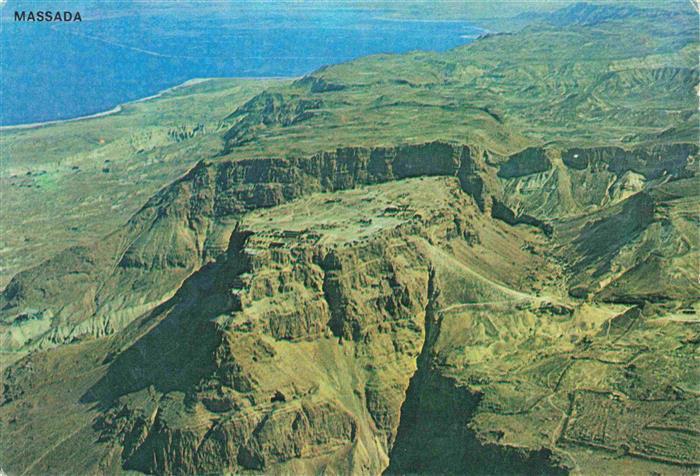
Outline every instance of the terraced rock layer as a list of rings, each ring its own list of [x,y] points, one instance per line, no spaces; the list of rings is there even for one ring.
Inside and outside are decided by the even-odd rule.
[[[647,184],[692,174],[688,165],[697,152],[697,146],[686,144],[665,148],[641,148],[631,151],[602,149],[582,150],[530,149],[509,158],[498,158],[476,148],[436,142],[428,144],[390,148],[347,148],[306,158],[271,159],[201,162],[186,175],[154,197],[123,227],[94,246],[72,248],[34,269],[18,274],[0,296],[6,329],[2,341],[4,349],[43,348],[88,335],[99,337],[121,329],[132,320],[170,297],[185,278],[221,253],[239,217],[254,209],[272,207],[317,191],[345,190],[364,184],[378,183],[420,176],[456,176],[462,189],[473,197],[481,209],[510,224],[527,223],[551,233],[550,221],[560,215],[564,196],[570,201],[566,214],[609,204],[620,197],[611,197],[610,189],[622,188],[632,170]],[[528,169],[522,153],[548,166],[548,170]],[[588,181],[608,184],[591,193]],[[510,170],[514,161],[525,163],[515,175]],[[557,168],[549,162],[549,156],[563,158]]]
[[[0,457],[5,472],[25,474],[189,474],[198,473],[365,474],[394,473],[695,474],[700,466],[698,284],[697,71],[697,13],[584,5],[567,8],[515,34],[492,34],[452,52],[373,57],[319,70],[300,80],[273,86],[213,121],[202,134],[176,128],[167,141],[178,154],[197,149],[212,152],[179,179],[163,188],[122,226],[94,244],[70,248],[39,266],[18,273],[0,295],[0,349],[3,353],[0,405]]]

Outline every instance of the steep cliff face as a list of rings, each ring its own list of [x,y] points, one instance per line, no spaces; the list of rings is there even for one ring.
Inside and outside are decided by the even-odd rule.
[[[559,474],[590,463],[569,445],[589,445],[587,429],[576,422],[578,413],[597,422],[589,394],[619,395],[642,401],[654,419],[665,412],[668,400],[685,402],[693,369],[679,370],[676,361],[698,343],[678,326],[699,294],[692,272],[699,246],[691,222],[698,181],[691,175],[694,148],[678,150],[668,175],[643,162],[635,171],[603,161],[569,168],[562,159],[569,152],[552,149],[527,151],[527,164],[512,169],[507,158],[440,142],[417,147],[349,148],[304,158],[203,162],[148,203],[124,228],[95,247],[68,251],[44,268],[20,274],[4,292],[6,314],[32,302],[60,304],[6,320],[5,347],[26,348],[27,337],[43,346],[86,335],[97,336],[46,352],[35,352],[5,370],[0,418],[8,442],[24,431],[16,418],[30,419],[34,432],[60,435],[47,454],[45,439],[5,452],[8,470],[31,461],[33,471],[63,468],[89,472],[131,470],[155,474],[258,471],[279,472],[401,473],[415,467],[430,472],[480,472],[486,460],[497,460],[502,472]],[[601,189],[585,197],[591,211],[574,217],[544,214],[542,191],[509,196],[511,188],[554,172],[560,174],[556,192],[575,203],[586,194],[561,178],[578,172],[605,178],[610,189],[617,180],[635,181],[639,189],[615,201]],[[664,449],[687,429],[671,430],[658,448],[650,432],[635,433],[634,419],[601,440],[611,452],[621,450],[620,442],[636,437],[640,468],[690,468],[698,459],[691,440],[673,451]],[[50,409],[40,401],[69,401],[64,415],[38,418]],[[92,441],[83,461],[68,464],[63,453]],[[654,337],[658,325],[669,331],[670,355]],[[649,383],[661,373],[678,382],[659,389]],[[54,373],[75,376],[73,384],[53,380]],[[661,356],[661,368],[652,357],[630,363],[644,353]],[[78,271],[80,279],[67,283],[58,280]],[[632,352],[635,340],[646,342],[638,355]],[[430,449],[420,448],[425,434],[431,439]],[[128,308],[134,318],[115,319]],[[637,315],[624,306],[640,305]],[[132,293],[117,293],[129,284]]]
[[[103,336],[121,328],[142,313],[152,309],[170,296],[183,280],[202,264],[225,228],[212,223],[213,188],[207,175],[196,175],[187,180],[179,180],[154,197],[127,224],[94,245],[67,249],[42,265],[23,272],[14,277],[2,294],[3,323],[7,330],[2,342],[4,349],[43,348],[87,336]],[[45,333],[20,325],[23,319],[27,322],[45,319]]]
[[[290,461],[316,468],[346,465],[349,451],[352,471],[376,473],[382,468],[397,431],[401,403],[423,342],[423,322],[428,299],[429,261],[421,240],[444,237],[455,229],[453,214],[436,219],[439,212],[447,214],[447,198],[460,199],[453,181],[439,210],[421,205],[422,219],[415,218],[419,201],[400,197],[403,187],[375,192],[375,202],[362,201],[368,197],[357,192],[338,196],[329,206],[341,220],[328,223],[295,219],[290,226],[278,222],[287,212],[296,216],[307,207],[323,207],[328,197],[321,195],[310,203],[264,211],[245,220],[234,234],[226,257],[209,270],[202,270],[195,279],[217,286],[205,291],[209,313],[198,311],[195,318],[212,331],[199,330],[189,339],[198,349],[199,373],[188,387],[181,368],[173,389],[163,386],[169,378],[160,371],[179,367],[175,356],[159,356],[151,350],[159,347],[156,342],[144,341],[138,353],[130,351],[117,357],[105,380],[94,389],[95,395],[125,392],[99,424],[106,438],[125,444],[122,457],[125,467],[156,473],[211,471],[223,459],[211,455],[224,455],[230,470],[271,470]],[[124,375],[135,374],[134,385],[142,386],[152,381],[156,392],[165,391],[157,400],[180,410],[157,412],[150,422],[140,423],[145,409],[130,400],[133,390]],[[158,325],[165,341],[187,342],[187,336],[169,334],[182,329],[184,322],[168,324],[172,319],[192,319],[190,312],[175,310]],[[445,181],[417,183],[410,195],[426,197]],[[333,368],[320,369],[313,356],[336,355],[328,364]],[[385,211],[397,198],[402,202],[395,210]],[[368,217],[378,223],[366,225],[357,221]],[[192,429],[190,420],[196,415],[201,424]],[[179,394],[180,404],[169,401]]]
[[[363,185],[423,176],[458,176],[462,190],[471,195],[482,210],[489,209],[492,216],[513,225],[521,223],[536,226],[551,234],[550,220],[601,207],[630,195],[629,188],[638,191],[664,180],[692,176],[692,162],[697,154],[697,147],[689,144],[628,150],[613,148],[587,149],[530,149],[496,161],[479,148],[436,142],[423,145],[369,148],[345,148],[301,158],[297,157],[201,162],[182,178],[151,199],[126,225],[96,245],[69,249],[37,268],[16,275],[2,294],[3,335],[2,346],[6,349],[44,348],[86,336],[103,336],[116,331],[173,295],[184,279],[222,252],[238,218],[254,209],[272,207],[314,192],[344,190]]]
[[[514,35],[490,35],[452,52],[382,55],[320,70],[300,80],[265,90],[216,124],[206,158],[150,199],[126,224],[93,245],[68,249],[40,266],[17,274],[0,296],[0,350],[4,356],[0,402],[0,458],[4,471],[31,474],[193,474],[226,473],[305,474],[455,473],[586,474],[695,474],[700,464],[698,425],[698,280],[697,14],[679,13],[669,16],[587,6],[574,8]],[[187,144],[197,128],[163,132],[176,144]],[[199,147],[194,140],[181,154]]]
[[[405,394],[427,341],[425,327],[439,301],[449,303],[470,293],[504,300],[510,291],[494,281],[508,276],[512,258],[521,263],[528,254],[519,247],[526,236],[492,224],[470,197],[462,192],[457,179],[435,178],[402,181],[334,194],[312,194],[309,198],[247,215],[232,234],[226,252],[188,278],[172,298],[109,339],[97,342],[105,356],[88,374],[102,375],[84,393],[77,405],[100,409],[91,430],[99,441],[101,456],[94,461],[104,470],[118,467],[159,474],[223,471],[349,471],[376,475],[386,467],[398,432]],[[16,380],[9,375],[4,395],[6,406],[41,388],[41,381]],[[473,262],[491,259],[494,275],[477,277],[478,285],[456,286],[457,281],[474,281]],[[489,246],[509,243],[510,257],[500,257]],[[482,246],[477,236],[506,235]],[[465,269],[448,272],[456,265]]]
[[[437,143],[422,146],[376,149],[349,148],[302,159],[264,159],[200,163],[185,176],[154,197],[123,227],[94,246],[68,249],[45,264],[17,275],[2,293],[3,320],[6,330],[2,343],[4,349],[43,348],[85,336],[103,336],[121,328],[139,315],[153,308],[172,295],[186,277],[221,253],[237,220],[243,213],[259,208],[271,207],[316,191],[344,190],[359,185],[424,175],[454,175],[459,168],[462,156],[469,157],[469,149]]]
[[[628,150],[616,147],[564,148],[532,148],[510,157],[499,167],[498,175],[503,179],[504,199],[512,208],[518,208],[534,216],[552,219],[575,216],[611,205],[635,193],[668,180],[691,177],[695,174],[694,165],[699,150],[695,144],[679,144],[639,146]]]
[[[441,375],[438,369],[424,369],[420,368],[411,383],[401,412],[401,424],[395,446],[392,450],[390,464],[383,474],[465,474],[488,475],[506,474],[513,475],[567,475],[570,469],[555,457],[550,450],[540,449],[531,450],[485,443],[478,438],[476,432],[469,427],[479,405],[482,395],[462,387],[453,380]],[[425,365],[431,365],[427,360]]]
[[[645,411],[656,418],[667,410],[666,398],[686,402],[678,389],[650,384],[657,374],[686,390],[693,369],[677,372],[673,352],[690,353],[691,343],[663,354],[664,342],[654,340],[657,316],[666,316],[667,308],[627,310],[622,306],[580,302],[567,296],[564,269],[544,252],[553,240],[534,227],[510,225],[490,217],[462,187],[458,176],[407,179],[332,193],[316,193],[288,203],[248,213],[240,219],[221,253],[186,279],[173,297],[111,336],[32,354],[5,372],[0,417],[6,438],[19,438],[24,429],[6,416],[31,420],[34,433],[55,434],[58,442],[47,451],[43,439],[5,453],[8,470],[31,460],[33,472],[63,467],[86,472],[131,470],[151,474],[185,474],[210,472],[401,473],[410,470],[447,473],[496,472],[562,474],[587,463],[569,445],[589,438],[571,411],[595,421],[596,408],[587,404],[586,392],[621,392],[633,399],[655,398]],[[643,430],[634,449],[649,466],[688,468],[696,458],[690,445],[671,453],[648,442],[649,433]],[[67,402],[64,414],[38,420],[34,412],[45,411],[44,399]],[[613,447],[637,432],[634,422],[622,425],[604,444]],[[62,454],[91,441],[85,459],[68,464]],[[627,343],[639,340],[656,351],[641,359]],[[52,370],[74,378],[70,386],[54,379]],[[651,215],[633,218],[640,231],[650,223]],[[681,324],[668,322],[671,342]],[[580,269],[586,270],[602,259],[594,255]]]

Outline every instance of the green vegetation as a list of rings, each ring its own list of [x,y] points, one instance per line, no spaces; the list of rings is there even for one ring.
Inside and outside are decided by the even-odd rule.
[[[32,141],[50,145],[59,127],[64,141],[49,156],[66,161],[30,178],[36,197],[76,197],[63,166],[91,167],[90,180],[117,172],[131,204],[137,203],[135,174],[149,174],[151,198],[119,221],[99,211],[100,226],[79,232],[81,242],[54,235],[8,284],[0,297],[0,350],[5,351],[0,417],[0,458],[10,473],[201,474],[217,473],[468,474],[695,474],[700,466],[699,404],[700,305],[698,211],[697,16],[687,4],[672,11],[632,7],[576,5],[544,15],[518,33],[491,35],[449,52],[370,57],[323,69],[293,82],[269,84],[259,94],[254,83],[208,81],[135,106],[137,112],[4,135],[14,149],[6,166],[15,181],[30,159]],[[90,145],[101,121],[116,123],[110,144],[126,143],[152,127],[152,141],[125,155]],[[75,213],[66,200],[52,205],[52,221],[58,223]],[[14,215],[3,218],[34,239],[42,233]],[[117,193],[111,182],[94,182],[88,193]],[[106,157],[121,165],[102,173]],[[7,187],[18,201],[31,196]],[[79,216],[84,227],[96,217]],[[34,268],[34,259],[54,255]],[[173,108],[158,113],[161,101]]]

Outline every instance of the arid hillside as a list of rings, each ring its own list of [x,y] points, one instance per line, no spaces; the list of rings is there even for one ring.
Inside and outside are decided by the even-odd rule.
[[[164,164],[151,169],[135,160],[143,151],[113,161],[152,178],[150,199],[98,238],[94,229],[58,250],[55,243],[33,255],[50,258],[25,262],[0,294],[0,350],[3,356],[0,408],[0,464],[8,474],[648,474],[696,474],[700,466],[699,239],[697,13],[683,3],[675,10],[583,4],[541,15],[516,34],[490,34],[452,52],[373,56],[322,69],[300,79],[229,91],[218,84],[201,93],[216,105],[219,116],[204,128],[171,127],[162,142],[150,142],[149,158],[173,153],[180,176],[161,182]],[[78,136],[85,123],[61,125]]]

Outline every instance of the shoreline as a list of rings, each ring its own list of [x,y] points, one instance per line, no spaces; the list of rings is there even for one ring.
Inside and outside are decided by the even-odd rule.
[[[98,118],[103,117],[121,112],[124,106],[135,104],[157,98],[175,90],[185,87],[213,80],[218,78],[194,78],[179,84],[160,91],[155,94],[123,103],[119,104],[111,109],[104,111],[92,114],[65,119],[60,119],[41,122],[3,126],[0,126],[0,131],[20,130],[27,129],[33,129],[51,125],[74,122],[78,121]]]
[[[8,131],[40,128],[41,127],[65,123],[74,122],[82,120],[93,119],[110,115],[123,111],[123,109],[121,104],[109,110],[89,115],[81,116],[67,119],[53,120],[41,122],[3,126],[0,126],[0,132]]]
[[[119,113],[123,111],[124,107],[159,98],[171,92],[184,88],[210,81],[223,79],[240,80],[272,80],[277,79],[281,80],[298,79],[294,77],[212,77],[210,78],[193,78],[171,87],[162,90],[152,95],[119,104],[111,109],[87,115],[70,118],[23,124],[0,126],[0,132],[35,129],[48,126],[99,118]]]

